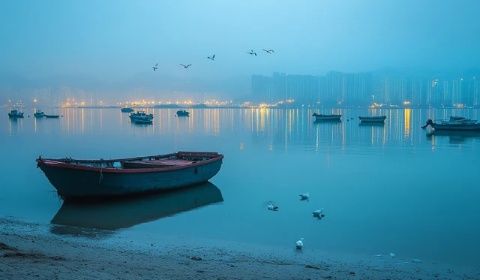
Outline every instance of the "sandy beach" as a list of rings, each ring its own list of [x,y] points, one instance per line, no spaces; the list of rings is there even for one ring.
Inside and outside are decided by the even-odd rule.
[[[458,270],[441,266],[436,267],[422,263],[418,263],[407,266],[396,266],[394,262],[388,264],[362,261],[330,260],[325,261],[311,260],[304,256],[298,258],[290,256],[280,257],[254,252],[235,251],[224,248],[209,247],[189,248],[184,246],[159,248],[153,245],[148,249],[132,246],[114,245],[100,240],[66,237],[53,234],[46,230],[44,225],[32,224],[3,218],[0,222],[0,279],[7,279],[480,279],[480,271]]]

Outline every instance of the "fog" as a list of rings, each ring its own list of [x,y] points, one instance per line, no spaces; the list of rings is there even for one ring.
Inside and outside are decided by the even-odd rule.
[[[277,71],[286,73],[320,75],[330,71],[357,72],[390,69],[412,72],[460,72],[480,66],[480,21],[478,17],[480,2],[475,0],[447,1],[412,0],[394,1],[371,0],[277,1],[223,1],[217,0],[195,1],[106,1],[0,1],[0,98],[24,98],[41,93],[56,94],[66,90],[73,95],[80,93],[110,99],[137,97],[203,97],[234,98],[249,94],[251,74],[269,75]],[[261,49],[274,49],[276,53],[268,54]],[[256,50],[258,56],[248,55],[250,49]],[[211,54],[216,54],[215,62],[207,59]],[[159,63],[158,71],[152,71],[152,65]],[[181,64],[193,64],[187,70]]]

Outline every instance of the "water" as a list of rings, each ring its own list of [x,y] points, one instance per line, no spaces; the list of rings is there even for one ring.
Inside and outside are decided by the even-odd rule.
[[[302,109],[275,110],[269,109],[193,109],[189,118],[176,118],[174,109],[148,110],[155,115],[154,125],[140,126],[130,124],[127,114],[122,114],[119,109],[62,109],[63,118],[36,120],[32,117],[13,121],[8,119],[4,108],[0,113],[0,153],[3,157],[0,181],[0,216],[11,216],[21,220],[47,224],[52,222],[108,229],[106,236],[124,235],[132,238],[174,236],[189,240],[200,239],[228,241],[290,249],[298,238],[304,237],[306,248],[330,253],[369,256],[394,252],[397,256],[454,264],[479,265],[480,240],[480,135],[428,136],[420,127],[428,118],[442,119],[455,114],[480,119],[480,110],[421,110],[399,109],[374,112],[367,110],[331,110],[344,115],[342,123],[312,123],[312,110]],[[105,158],[167,153],[179,150],[219,151],[226,156],[220,173],[208,184],[196,189],[145,198],[134,201],[84,207],[64,205],[41,171],[36,168],[34,159],[40,155],[51,157]],[[388,119],[384,126],[359,126],[357,116],[384,112]],[[315,220],[310,212],[323,207],[326,215],[324,220]],[[64,235],[72,229],[52,225],[51,233]],[[266,211],[267,201],[273,201],[281,207],[279,212]],[[311,198],[308,202],[299,201],[298,193],[310,192]],[[88,227],[83,233],[88,236]]]

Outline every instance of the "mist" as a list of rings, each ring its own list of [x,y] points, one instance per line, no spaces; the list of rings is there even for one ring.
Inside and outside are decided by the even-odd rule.
[[[0,5],[0,101],[10,98],[27,98],[42,92],[49,96],[65,94],[65,88],[71,95],[82,95],[113,100],[135,97],[145,98],[237,98],[250,94],[250,78],[252,74],[269,75],[274,72],[311,75],[322,75],[330,71],[361,72],[391,69],[412,73],[459,73],[480,67],[480,22],[478,18],[480,2],[472,0],[452,1],[383,1],[379,0],[305,1],[207,1],[2,1]],[[274,49],[276,53],[268,54],[261,49]],[[252,49],[258,53],[257,57],[247,54]],[[213,54],[217,55],[214,62],[206,58]],[[187,70],[178,64],[193,64]],[[150,67],[159,63],[157,72]]]

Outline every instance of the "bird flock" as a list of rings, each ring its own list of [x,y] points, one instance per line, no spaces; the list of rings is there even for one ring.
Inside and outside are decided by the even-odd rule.
[[[325,217],[324,210],[323,208],[315,210],[312,213],[313,218],[315,218],[319,220],[323,219]],[[276,212],[279,211],[279,206],[274,203],[273,201],[269,201],[268,203],[267,201],[267,210]],[[296,250],[301,251],[303,250],[304,244],[304,239],[303,237],[301,238],[295,242],[295,246]],[[310,199],[310,194],[308,193],[302,193],[298,195],[300,201],[309,201]]]
[[[275,53],[275,50],[271,49],[262,49],[263,52],[268,55],[271,55]],[[258,56],[257,51],[253,50],[255,49],[251,49],[246,53],[252,56]],[[182,63],[178,65],[182,67],[185,69],[187,69],[191,67],[192,66],[191,62],[190,64],[184,64]],[[213,54],[206,57],[206,58],[211,61],[215,61],[216,57],[216,54]],[[152,66],[152,68],[154,72],[158,70],[159,68],[159,63],[154,63],[156,64]]]

